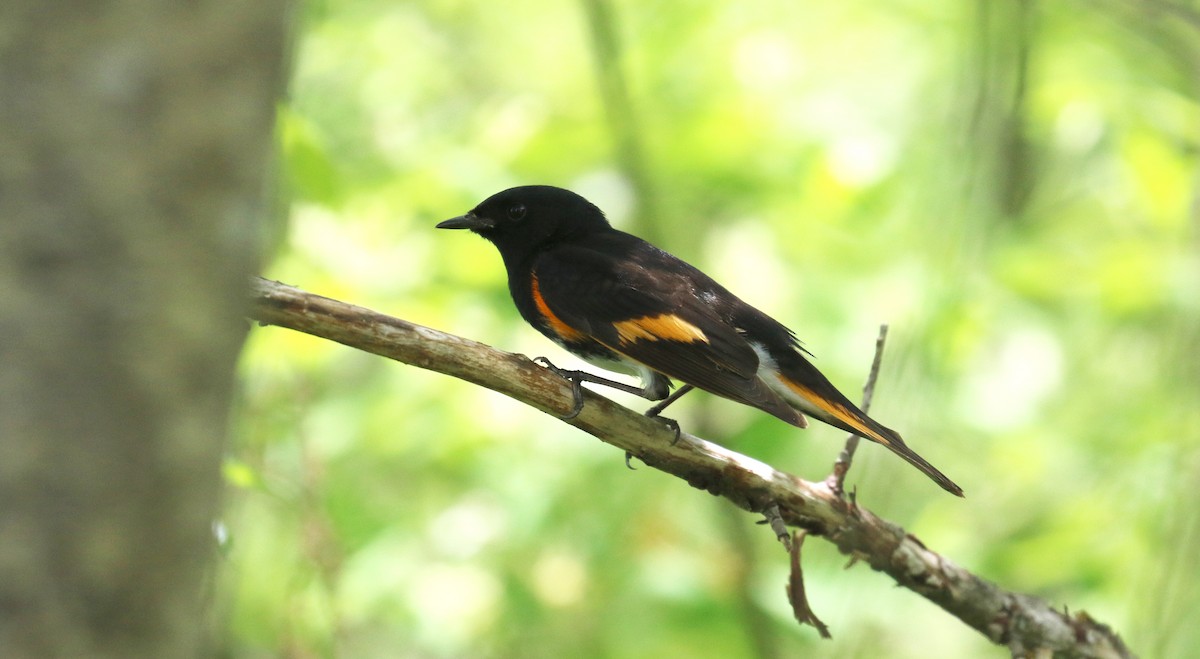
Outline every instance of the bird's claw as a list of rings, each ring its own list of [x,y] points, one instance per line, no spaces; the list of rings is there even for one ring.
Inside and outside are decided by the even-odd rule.
[[[675,446],[678,442],[681,436],[681,430],[680,425],[677,420],[663,417],[660,417],[668,429],[672,430],[674,434],[670,444],[671,446]]]
[[[576,418],[582,411],[584,404],[584,399],[582,386],[582,382],[579,371],[572,371],[561,369],[556,366],[546,357],[539,356],[533,359],[534,363],[541,365],[560,377],[566,380],[571,384],[573,399],[573,403],[572,410],[563,416],[559,417],[562,420],[570,420]]]
[[[681,430],[680,425],[677,420],[658,415],[665,406],[660,404],[652,407],[645,412],[644,415],[651,418],[657,418],[663,421],[666,427],[674,432],[674,436],[670,443],[671,446],[675,446],[678,442],[681,436]]]
[[[584,404],[583,392],[581,383],[578,379],[568,378],[572,385],[573,405],[572,410],[567,414],[561,417],[562,420],[570,420],[576,418],[582,411]]]

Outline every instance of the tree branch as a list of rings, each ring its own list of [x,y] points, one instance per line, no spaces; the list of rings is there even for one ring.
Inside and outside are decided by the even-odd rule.
[[[692,486],[723,497],[747,511],[760,513],[774,504],[785,522],[831,542],[841,551],[892,577],[898,584],[926,598],[998,644],[1007,646],[1014,656],[1097,657],[1133,657],[1115,632],[1081,612],[1070,615],[1033,596],[1010,592],[967,571],[925,547],[914,535],[837,496],[825,483],[812,483],[684,432],[673,446],[673,432],[655,421],[585,389],[585,405],[578,416],[564,422],[624,451],[630,452],[648,465],[680,478]],[[418,367],[457,377],[506,395],[556,417],[572,411],[572,389],[566,381],[521,355],[503,352],[480,343],[266,280],[253,279],[251,317],[262,323],[293,329]]]

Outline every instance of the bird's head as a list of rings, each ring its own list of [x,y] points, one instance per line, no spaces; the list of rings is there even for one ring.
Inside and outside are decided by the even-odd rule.
[[[609,229],[610,225],[600,210],[584,198],[568,190],[551,186],[537,185],[510,188],[489,197],[466,214],[438,223],[436,228],[453,229],[468,229],[490,241],[496,246],[507,263],[517,263],[546,247],[558,242]]]

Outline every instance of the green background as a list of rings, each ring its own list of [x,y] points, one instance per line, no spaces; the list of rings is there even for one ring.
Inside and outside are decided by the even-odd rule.
[[[1194,613],[1200,609],[1200,241],[1197,214],[1200,203],[1200,12],[1166,3],[904,0],[885,2],[401,2],[332,0],[307,3],[298,19],[293,83],[278,115],[283,195],[265,276],[564,366],[577,363],[518,320],[498,257],[485,240],[432,227],[512,184],[546,183],[572,188],[605,209],[613,223],[685,258],[796,330],[831,379],[856,399],[882,322],[892,329],[872,412],[967,491],[956,500],[877,445],[865,444],[849,478],[862,504],[915,534],[937,552],[999,585],[1089,613],[1114,627],[1142,657],[1186,657],[1200,644]],[[227,655],[237,657],[1002,657],[1008,654],[922,598],[812,539],[804,554],[810,602],[834,634],[830,642],[793,622],[784,594],[788,558],[752,516],[649,468],[627,471],[617,450],[495,393],[286,330],[255,329],[242,362],[243,390],[225,470],[229,486],[215,620]],[[844,436],[824,426],[802,431],[715,397],[694,393],[672,410],[687,429],[811,480],[827,474]],[[645,403],[615,392],[601,392],[640,409]]]

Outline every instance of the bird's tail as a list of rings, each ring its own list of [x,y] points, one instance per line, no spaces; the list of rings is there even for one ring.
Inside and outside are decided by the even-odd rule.
[[[778,378],[792,395],[786,396],[787,401],[811,416],[826,423],[883,445],[925,474],[945,490],[960,497],[964,496],[960,487],[905,444],[900,435],[869,417],[843,395],[814,367],[806,362],[803,379],[780,372]]]
[[[872,420],[868,417],[864,417],[876,427],[866,438],[882,444],[926,475],[948,492],[960,497],[964,496],[962,489],[955,483],[904,443],[899,434],[892,430],[882,426]],[[850,431],[859,434],[857,430]]]

